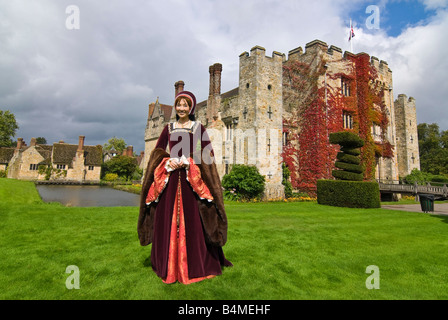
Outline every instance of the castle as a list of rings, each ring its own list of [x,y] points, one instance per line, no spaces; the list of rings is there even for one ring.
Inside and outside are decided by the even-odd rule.
[[[328,143],[328,133],[342,130],[354,130],[372,145],[370,159],[370,179],[385,180],[393,184],[416,168],[420,170],[415,99],[400,94],[394,102],[392,75],[387,63],[365,53],[356,54],[345,52],[335,46],[328,46],[324,41],[316,40],[305,45],[305,51],[300,47],[290,51],[287,55],[274,51],[271,56],[266,56],[265,48],[257,46],[239,56],[239,82],[237,88],[221,94],[221,83],[222,65],[217,63],[209,67],[210,79],[208,99],[197,104],[196,119],[206,127],[211,139],[220,177],[229,172],[233,163],[254,164],[266,178],[265,198],[280,198],[284,196],[284,188],[282,184],[282,163],[286,162],[291,172],[292,185],[296,189],[313,190],[316,179],[331,179],[331,171],[337,150]],[[158,100],[150,104],[145,134],[145,151],[144,168],[162,130],[167,123],[175,120],[175,112],[172,105],[161,104]],[[175,95],[184,89],[185,83],[179,80],[175,85]],[[366,101],[370,101],[375,98],[367,110]]]

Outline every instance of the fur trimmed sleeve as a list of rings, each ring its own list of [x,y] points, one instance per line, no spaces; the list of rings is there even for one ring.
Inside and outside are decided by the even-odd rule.
[[[140,206],[137,230],[139,239],[142,246],[147,246],[152,242],[153,234],[153,230],[154,216],[155,210],[154,206],[146,206],[146,197],[150,187],[154,180],[154,171],[163,159],[170,156],[164,149],[159,148],[155,148],[151,153],[149,161],[146,170],[144,179],[142,185],[142,189],[140,197]]]

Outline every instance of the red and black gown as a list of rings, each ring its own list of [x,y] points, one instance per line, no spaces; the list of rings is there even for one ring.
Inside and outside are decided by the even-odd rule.
[[[193,122],[192,128],[175,128],[174,123],[168,124],[161,133],[155,148],[165,149],[169,143],[171,158],[182,158],[189,167],[171,171],[167,164],[170,158],[164,158],[154,172],[154,181],[149,190],[146,200],[147,205],[156,203],[156,208],[154,220],[154,231],[151,252],[151,262],[153,270],[166,283],[173,283],[177,281],[184,284],[189,284],[222,274],[221,266],[233,266],[224,256],[222,247],[206,243],[197,201],[198,197],[203,201],[214,201],[210,192],[200,175],[200,171],[190,156],[196,149],[212,148],[205,129],[199,122]]]

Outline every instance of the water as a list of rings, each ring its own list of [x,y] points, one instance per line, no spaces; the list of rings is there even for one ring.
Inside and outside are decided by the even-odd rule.
[[[131,206],[139,206],[140,199],[139,195],[114,189],[109,187],[101,186],[88,186],[70,185],[66,186],[60,185],[37,185],[37,189],[41,197],[44,202],[59,202],[66,206],[81,207],[108,207]]]

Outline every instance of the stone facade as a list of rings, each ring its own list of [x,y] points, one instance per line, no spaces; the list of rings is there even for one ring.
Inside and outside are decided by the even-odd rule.
[[[42,145],[36,144],[35,138],[31,139],[30,146],[23,146],[23,139],[19,138],[13,155],[9,162],[7,170],[7,178],[26,180],[52,180],[78,182],[100,182],[102,158],[102,146],[84,146],[85,137],[80,135],[78,145],[67,144],[61,141],[52,145]]]
[[[285,54],[273,51],[272,56],[267,56],[264,47],[256,46],[248,52],[242,53],[239,58],[239,83],[237,88],[221,94],[221,75],[223,68],[221,64],[217,63],[209,67],[210,80],[209,97],[196,106],[196,119],[206,127],[211,139],[220,177],[229,172],[232,164],[244,164],[255,165],[266,178],[265,198],[280,198],[284,196],[281,165],[283,145],[288,141],[284,132],[293,131],[300,133],[300,127],[284,127],[285,120],[292,117],[293,113],[285,99],[283,67],[288,61],[299,61],[310,65],[312,70],[324,61],[325,65],[325,74],[320,75],[318,80],[319,86],[344,90],[344,80],[337,74],[349,74],[353,72],[354,65],[350,57],[354,55],[334,46],[329,46],[324,42],[316,40],[306,44],[305,51],[300,47],[290,51],[287,58]],[[419,164],[418,153],[416,112],[414,100],[405,102],[400,97],[394,104],[393,91],[392,72],[385,61],[381,61],[375,57],[369,57],[371,65],[377,70],[377,84],[385,90],[383,100],[388,116],[388,128],[384,135],[394,148],[394,156],[390,158],[377,158],[376,179],[397,181],[399,177],[407,174]],[[170,121],[176,120],[173,106],[160,104],[158,100],[149,105],[148,121],[145,132],[145,158],[142,165],[145,169],[149,157],[164,126]],[[403,145],[402,133],[408,133],[406,139],[414,138],[416,143],[411,149],[409,144]],[[379,138],[378,128],[372,123],[372,136],[375,141]],[[175,93],[184,90],[184,82],[180,81],[175,84]],[[413,167],[408,161],[414,156]],[[403,167],[400,161],[404,161],[409,164]],[[362,52],[358,55],[368,55]],[[346,120],[340,119],[341,123]]]
[[[397,152],[400,156],[398,159],[398,172],[400,177],[404,177],[414,169],[420,170],[420,163],[417,125],[415,99],[411,97],[408,99],[406,95],[400,94],[395,102],[396,137]]]

